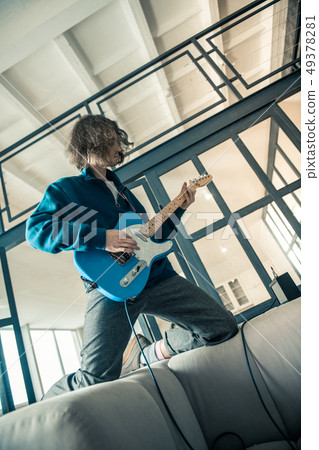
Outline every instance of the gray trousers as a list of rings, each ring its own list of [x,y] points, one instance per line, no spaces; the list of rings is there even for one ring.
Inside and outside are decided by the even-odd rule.
[[[232,314],[219,304],[216,300],[194,284],[179,276],[175,276],[152,287],[146,287],[136,299],[127,301],[127,307],[132,323],[136,321],[140,313],[150,314],[174,323],[180,327],[165,331],[164,341],[167,352],[170,356],[203,346],[215,345],[227,340],[236,334],[238,330],[236,321]],[[131,335],[131,329],[125,311],[124,303],[113,301],[107,298],[97,290],[93,290],[88,295],[88,301],[86,310],[83,337],[83,347],[81,353],[81,367],[77,372],[65,376],[56,383],[46,394],[42,399],[45,399],[86,386],[117,379],[121,374],[122,357]]]

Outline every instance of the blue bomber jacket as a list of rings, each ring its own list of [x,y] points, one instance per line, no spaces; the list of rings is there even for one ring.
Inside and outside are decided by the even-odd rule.
[[[114,182],[118,192],[123,193],[127,200],[119,194],[116,203],[112,193],[103,180],[96,178],[90,169],[83,169],[80,175],[62,178],[49,185],[41,202],[26,222],[26,239],[32,247],[51,253],[57,253],[70,250],[85,251],[93,249],[104,250],[106,245],[106,229],[114,229],[119,219],[119,215],[131,210],[133,206],[137,213],[141,214],[144,222],[148,221],[145,209],[131,191],[122,184],[116,174],[107,169],[107,178]],[[152,267],[148,285],[152,285],[176,275],[167,257],[155,262]],[[161,237],[156,240],[161,241],[172,235],[175,229],[174,223],[169,219],[162,225]],[[184,211],[181,207],[175,213],[176,218],[180,219]]]

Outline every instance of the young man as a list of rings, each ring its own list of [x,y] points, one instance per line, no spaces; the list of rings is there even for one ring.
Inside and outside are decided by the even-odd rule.
[[[51,184],[47,189],[41,202],[27,221],[26,238],[31,246],[52,253],[71,250],[87,251],[93,249],[131,253],[138,249],[137,243],[122,231],[114,230],[120,214],[134,209],[139,213],[145,213],[145,209],[131,192],[124,186],[110,168],[123,161],[125,152],[131,145],[125,132],[119,128],[115,122],[98,115],[89,115],[80,119],[74,127],[68,149],[70,160],[82,173],[77,176],[62,178]],[[198,287],[176,274],[166,256],[154,263],[146,286],[140,295],[127,301],[128,312],[134,324],[140,313],[151,314],[175,323],[178,327],[167,331],[161,341],[151,344],[141,335],[139,340],[150,363],[205,345],[213,345],[223,342],[236,334],[238,329],[234,317],[213,298]],[[90,385],[115,379],[142,366],[146,361],[141,360],[137,344],[133,339],[127,347],[131,334],[131,329],[125,312],[124,303],[112,301],[104,296],[98,289],[89,290],[85,318],[81,356],[81,367],[77,372],[65,376],[54,385],[43,398],[47,398]],[[185,197],[185,201],[175,213],[179,220],[183,213],[195,198],[194,192],[187,190],[184,182],[181,192]],[[162,226],[162,241],[174,231],[174,224],[168,219]],[[84,222],[80,217],[82,211],[92,211]],[[62,219],[64,211],[70,213],[67,221]],[[91,239],[86,239],[91,232]]]

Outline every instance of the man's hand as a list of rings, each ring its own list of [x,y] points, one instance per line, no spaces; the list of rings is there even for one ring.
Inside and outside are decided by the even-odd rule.
[[[106,245],[105,250],[112,252],[123,252],[132,253],[136,250],[141,249],[137,245],[136,241],[129,237],[124,231],[113,229],[115,230],[106,230]]]
[[[184,182],[180,193],[179,196],[182,196],[184,193],[184,198],[185,198],[184,202],[181,204],[181,208],[185,210],[195,201],[195,198],[196,190],[191,189],[187,189],[187,184],[188,183]]]

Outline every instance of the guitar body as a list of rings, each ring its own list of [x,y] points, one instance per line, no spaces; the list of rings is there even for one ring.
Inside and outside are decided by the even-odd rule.
[[[74,251],[74,263],[77,270],[82,276],[88,280],[96,283],[99,291],[112,300],[120,302],[140,294],[144,288],[148,280],[153,262],[166,256],[171,250],[173,246],[173,241],[168,241],[161,243],[156,243],[149,237],[142,235],[139,231],[144,224],[140,216],[133,212],[127,212],[120,217],[115,229],[123,230],[135,240],[140,248],[122,265],[105,250]]]

